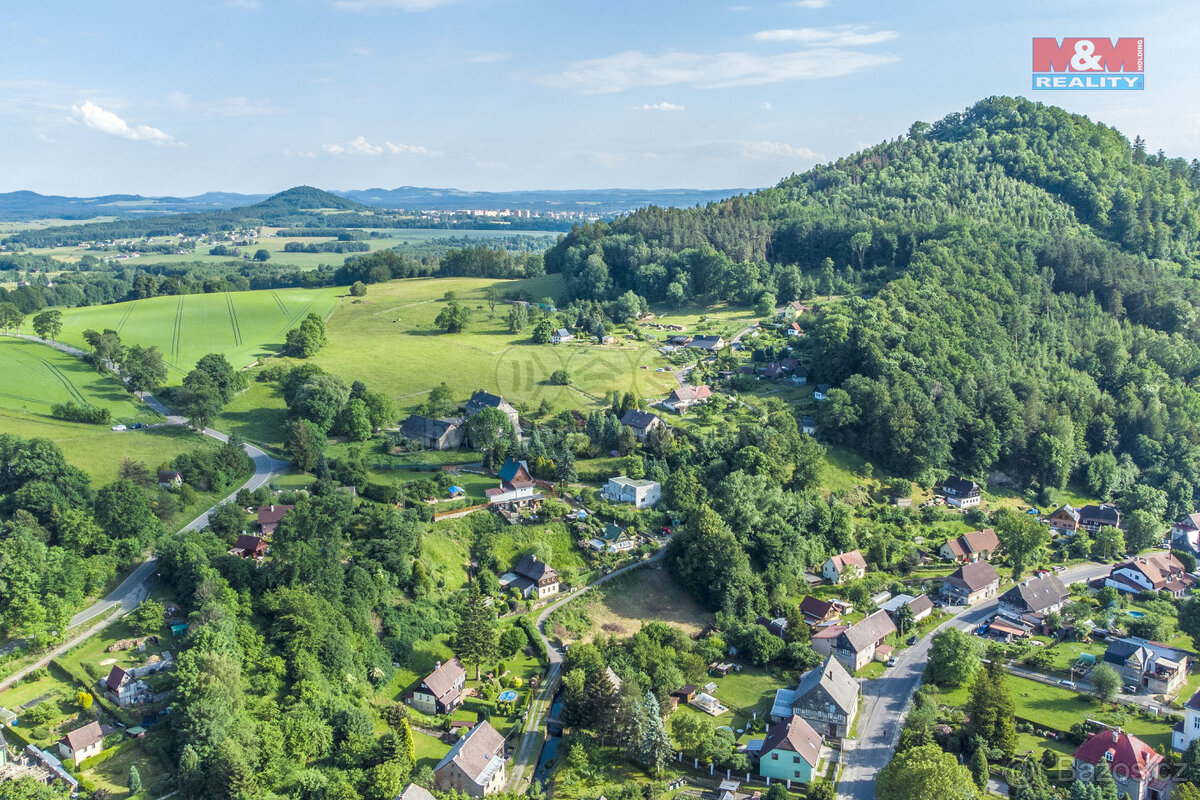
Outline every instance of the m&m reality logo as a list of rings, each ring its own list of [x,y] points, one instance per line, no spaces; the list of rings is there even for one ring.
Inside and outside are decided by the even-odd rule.
[[[1144,90],[1144,39],[1140,37],[1122,37],[1113,41],[1106,37],[1088,37],[1059,39],[1034,37],[1033,41],[1033,89],[1124,90]]]

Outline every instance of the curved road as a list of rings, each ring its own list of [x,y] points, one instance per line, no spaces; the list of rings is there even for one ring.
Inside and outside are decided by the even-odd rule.
[[[536,621],[536,628],[548,654],[549,668],[545,678],[530,708],[522,735],[513,753],[513,765],[508,784],[509,791],[518,791],[526,769],[537,767],[535,763],[528,763],[537,757],[538,753],[532,751],[539,740],[539,736],[550,702],[556,689],[563,656],[556,647],[552,647],[545,633],[545,624],[549,615],[558,608],[574,600],[600,585],[631,570],[661,561],[665,554],[665,544],[651,557],[617,569],[549,604],[539,614]]]
[[[136,608],[149,593],[148,583],[155,571],[156,558],[152,553],[105,597],[72,617],[69,625],[74,629],[108,613],[115,607],[119,607],[121,617]],[[245,483],[179,530],[199,530],[207,526],[209,514],[218,506],[230,501],[243,489],[251,491],[267,484],[274,475],[287,469],[290,463],[276,460],[257,447],[245,443],[242,448],[254,462],[254,473]],[[88,638],[105,626],[101,624],[75,635],[39,661],[0,681],[0,691],[17,681],[32,669],[45,665],[51,658]],[[185,425],[188,419],[174,413],[149,393],[139,395],[147,405],[165,417],[167,425]],[[19,335],[24,339],[44,344],[77,356],[85,355],[84,351],[59,342],[53,342],[28,335]],[[228,435],[205,427],[200,433],[223,442],[228,442]],[[20,647],[24,643],[17,641],[0,647],[0,656]],[[137,435],[137,431],[128,431],[125,435]]]
[[[864,681],[857,728],[859,734],[857,740],[847,740],[843,752],[843,769],[836,796],[850,800],[875,800],[875,776],[890,760],[900,733],[904,716],[914,695],[921,684],[921,676],[928,657],[932,634],[950,625],[966,630],[974,629],[996,611],[999,598],[993,598],[968,609],[947,621],[912,646],[896,655],[896,664],[877,679]],[[1087,563],[1068,568],[1059,578],[1066,584],[1084,582],[1106,574],[1112,569],[1110,564]]]

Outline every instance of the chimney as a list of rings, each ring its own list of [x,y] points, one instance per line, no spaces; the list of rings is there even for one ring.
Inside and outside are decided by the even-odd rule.
[[[1112,734],[1114,743],[1118,742],[1119,740],[1120,729],[1113,729]]]

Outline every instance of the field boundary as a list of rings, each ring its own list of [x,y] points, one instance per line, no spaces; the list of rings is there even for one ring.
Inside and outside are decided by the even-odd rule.
[[[234,338],[234,343],[236,347],[241,347],[243,343],[239,322],[237,316],[234,302],[230,293],[226,292],[225,295]]]

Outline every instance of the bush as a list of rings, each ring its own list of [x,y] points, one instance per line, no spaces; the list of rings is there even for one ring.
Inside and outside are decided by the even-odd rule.
[[[51,408],[51,416],[64,420],[89,424],[106,425],[110,424],[112,419],[109,409],[72,401],[54,404]]]
[[[472,711],[480,715],[480,720],[496,713],[496,703],[489,700],[485,700],[475,697],[471,697],[464,700],[462,704],[463,710]]]

